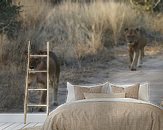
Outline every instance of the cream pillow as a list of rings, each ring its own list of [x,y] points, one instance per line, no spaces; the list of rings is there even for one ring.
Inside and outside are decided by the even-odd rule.
[[[140,84],[138,84],[140,83],[129,86],[125,88],[124,88],[120,86],[115,85],[111,85],[112,91],[112,93],[125,93],[125,97],[127,98],[131,98],[138,99],[139,88]]]
[[[83,87],[75,86],[74,88],[75,96],[75,100],[80,100],[85,99],[84,94],[85,93],[101,93],[102,87],[103,86],[90,87],[92,88]]]
[[[102,84],[96,85],[82,85],[84,86],[80,85],[74,85],[68,82],[67,83],[67,92],[68,90],[67,98],[66,102],[70,102],[75,101],[75,96],[74,87],[80,86],[79,87],[89,88],[93,87],[102,86],[101,92],[104,93],[110,93],[111,88],[110,87],[109,83],[107,82]]]
[[[125,98],[125,93],[114,93],[110,94],[100,93],[84,93],[84,97],[87,99],[98,98]]]
[[[140,83],[139,91],[138,95],[138,99],[141,100],[149,102],[149,83],[147,82],[142,82],[144,83]],[[117,85],[117,86],[125,88],[130,86],[135,84],[117,84],[109,83],[111,89],[112,84],[113,85]],[[112,89],[111,90],[112,92]]]

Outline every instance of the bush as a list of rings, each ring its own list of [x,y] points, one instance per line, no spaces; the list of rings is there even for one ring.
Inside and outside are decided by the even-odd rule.
[[[161,10],[161,6],[160,6],[162,2],[160,1],[162,0],[147,0],[141,1],[143,0],[130,0],[130,3],[134,6],[138,8],[140,10],[142,10],[147,11],[152,13],[154,11],[160,11]]]
[[[14,38],[18,33],[18,31],[20,27],[20,21],[18,20],[18,16],[20,12],[21,6],[14,5],[12,4],[12,0],[1,0],[0,5],[0,13],[1,11],[0,16],[0,33],[3,33],[7,35],[9,39],[12,38]]]

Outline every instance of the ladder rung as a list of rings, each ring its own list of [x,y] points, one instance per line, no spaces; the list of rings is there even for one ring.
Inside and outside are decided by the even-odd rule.
[[[30,55],[30,57],[47,57],[47,55]]]
[[[47,89],[27,89],[30,91],[47,91]]]
[[[29,107],[46,107],[48,105],[44,104],[33,104],[31,103],[26,105]]]
[[[47,70],[30,70],[29,68],[29,73],[43,73],[41,72],[47,73]]]

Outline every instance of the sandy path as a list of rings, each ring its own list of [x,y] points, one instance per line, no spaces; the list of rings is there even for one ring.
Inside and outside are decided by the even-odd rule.
[[[116,59],[112,61],[113,62],[109,64],[112,64],[109,73],[109,79],[111,82],[122,83],[129,83],[140,82],[144,82],[146,81],[150,83],[150,101],[157,104],[160,104],[160,100],[161,102],[163,99],[163,56],[162,49],[158,46],[150,46],[146,47],[144,62],[142,67],[137,69],[137,71],[130,71],[128,67],[128,61],[127,63],[128,58],[126,49],[128,48],[124,47],[115,49],[116,52],[121,51],[119,52],[121,53],[116,55]]]
[[[126,83],[141,82],[148,81],[150,84],[150,100],[155,103],[159,104],[162,99],[163,101],[163,54],[160,55],[152,58],[146,57],[146,58],[142,68],[138,68],[138,70],[136,71],[129,71],[128,68],[117,71],[119,72],[113,71],[111,71],[109,77],[110,81],[122,83]]]

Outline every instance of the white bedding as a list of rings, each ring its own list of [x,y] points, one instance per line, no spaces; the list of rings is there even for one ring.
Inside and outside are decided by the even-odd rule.
[[[71,102],[65,103],[59,106],[58,106],[57,110],[58,109],[61,107],[72,104],[76,103],[87,102],[109,102],[107,101],[112,102],[123,102],[132,103],[147,104],[151,105],[163,110],[162,107],[159,106],[155,104],[148,102],[136,99],[130,98],[95,98],[91,99],[78,100]],[[55,111],[54,109],[52,112]]]

